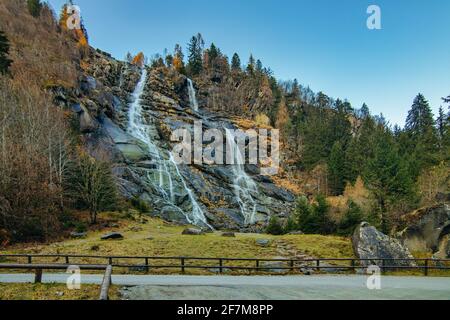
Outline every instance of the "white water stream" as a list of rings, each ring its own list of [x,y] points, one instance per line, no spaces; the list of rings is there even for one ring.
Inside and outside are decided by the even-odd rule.
[[[189,222],[195,225],[201,226],[205,226],[212,228],[207,222],[206,218],[192,191],[188,187],[185,180],[180,171],[170,152],[166,152],[158,147],[152,140],[152,136],[156,130],[155,126],[150,125],[143,115],[143,109],[141,103],[141,97],[144,92],[148,74],[146,69],[143,68],[141,77],[132,95],[134,101],[130,104],[129,111],[128,133],[137,139],[145,143],[149,150],[152,158],[157,167],[158,173],[156,177],[149,174],[149,179],[157,184],[161,193],[164,198],[180,210]],[[175,195],[174,186],[177,182],[187,195],[192,206],[192,212],[185,212],[175,205]]]
[[[232,152],[231,158],[234,163],[232,167],[234,178],[233,184],[234,192],[242,213],[245,219],[245,224],[250,225],[255,223],[257,205],[252,194],[258,193],[258,189],[254,181],[245,171],[245,158],[241,151],[237,142],[235,134],[230,129],[225,129],[226,133],[226,139],[228,147],[226,152]]]
[[[190,104],[191,108],[195,111],[199,111],[199,106],[198,101],[196,97],[196,92],[191,79],[187,79],[188,85],[188,89]]]

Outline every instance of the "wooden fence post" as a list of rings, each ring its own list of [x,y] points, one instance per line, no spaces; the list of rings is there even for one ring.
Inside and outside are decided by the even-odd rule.
[[[34,282],[35,284],[39,284],[42,283],[42,276],[43,270],[41,269],[36,269],[35,272],[35,278]]]
[[[181,271],[184,275],[185,271],[185,258],[181,258]]]
[[[108,265],[106,269],[105,273],[101,287],[100,296],[99,300],[109,300],[109,289],[112,283],[112,266],[110,265]]]
[[[428,276],[429,272],[429,259],[425,259],[424,271],[424,275],[427,276]]]

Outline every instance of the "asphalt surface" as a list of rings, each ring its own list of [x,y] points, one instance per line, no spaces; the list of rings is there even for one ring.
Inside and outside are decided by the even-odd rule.
[[[113,275],[113,284],[123,287],[122,292],[124,299],[135,300],[325,300],[336,300],[340,299],[365,300],[371,299],[382,300],[398,299],[403,300],[417,299],[424,300],[450,300],[450,278],[400,277],[382,276],[380,290],[368,290],[367,285],[368,276],[251,276],[151,276]],[[0,274],[0,283],[25,283],[33,281],[34,276],[26,274]],[[43,283],[66,283],[68,275],[64,274],[43,274]],[[85,284],[101,284],[103,275],[81,275],[81,282]]]

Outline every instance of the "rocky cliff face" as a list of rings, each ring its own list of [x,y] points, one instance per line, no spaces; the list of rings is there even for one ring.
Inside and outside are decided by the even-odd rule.
[[[409,226],[399,233],[399,236],[405,244],[411,251],[422,252],[432,252],[436,257],[441,259],[450,258],[450,205],[446,204],[442,204],[418,210],[404,218]]]
[[[258,231],[263,227],[272,215],[287,217],[291,212],[295,198],[291,193],[276,186],[269,177],[259,175],[259,169],[255,166],[247,166],[237,173],[236,166],[218,165],[177,165],[171,160],[170,152],[173,147],[169,137],[173,131],[180,128],[192,129],[193,121],[203,121],[203,129],[217,129],[222,131],[237,128],[226,115],[210,111],[205,102],[200,101],[200,111],[194,111],[191,107],[189,98],[188,79],[172,70],[161,68],[143,70],[133,65],[117,61],[105,53],[98,51],[92,51],[88,62],[84,67],[84,74],[79,92],[69,94],[70,99],[62,92],[56,99],[71,105],[74,112],[78,114],[78,120],[85,144],[90,154],[96,157],[106,157],[112,162],[121,194],[128,199],[137,197],[148,203],[153,209],[153,214],[167,220],[183,223],[193,223],[206,228],[233,229],[244,231]]]

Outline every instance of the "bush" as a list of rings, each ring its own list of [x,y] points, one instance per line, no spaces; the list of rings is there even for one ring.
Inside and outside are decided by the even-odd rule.
[[[88,229],[88,225],[87,227],[86,223],[82,222],[76,222],[75,224],[74,222],[75,230],[78,233],[83,233],[87,231]]]
[[[322,234],[324,235],[333,233],[336,230],[335,225],[329,216],[329,206],[324,196],[319,195],[316,200],[317,203],[311,206],[305,196],[298,199],[297,204],[296,211],[298,218],[298,226],[300,230],[306,234]]]
[[[151,213],[151,209],[147,203],[141,199],[137,197],[134,197],[131,201],[131,205],[142,214],[144,214]]]
[[[302,232],[307,233],[314,233],[314,229],[312,225],[312,208],[308,201],[307,197],[302,196],[297,200],[296,211],[297,219],[298,219],[297,223],[298,227]]]
[[[280,222],[279,218],[275,216],[272,216],[266,229],[266,233],[273,235],[282,235],[284,232],[282,225]]]
[[[350,200],[348,204],[348,209],[345,214],[338,227],[338,234],[342,236],[348,236],[352,235],[356,228],[365,218],[362,209],[354,202]]]
[[[284,231],[283,229],[284,234],[287,234],[291,232],[296,231],[298,230],[298,226],[293,216],[289,217],[284,226]]]

